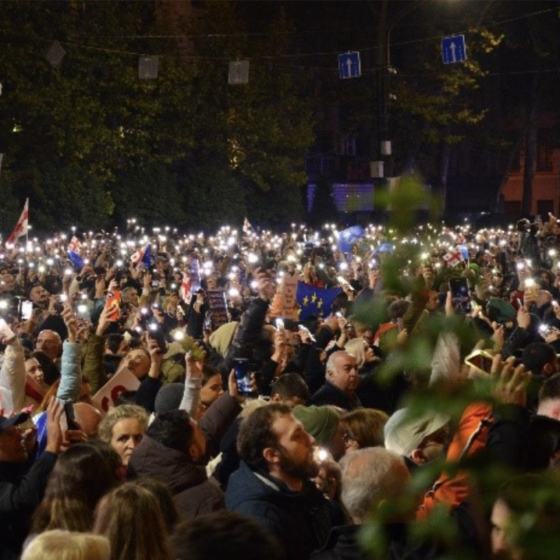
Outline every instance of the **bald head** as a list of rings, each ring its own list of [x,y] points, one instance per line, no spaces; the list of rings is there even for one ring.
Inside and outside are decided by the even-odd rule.
[[[45,353],[53,362],[57,360],[61,353],[62,349],[62,342],[59,334],[52,330],[47,329],[40,332],[36,342],[36,350]]]
[[[99,425],[102,419],[101,413],[94,407],[86,403],[79,402],[73,405],[76,422],[78,423],[80,427],[85,433],[89,439],[94,439],[98,437],[98,433]]]

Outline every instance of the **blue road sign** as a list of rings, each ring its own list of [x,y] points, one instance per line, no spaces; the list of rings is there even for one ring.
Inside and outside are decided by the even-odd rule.
[[[341,79],[356,78],[361,75],[360,54],[359,52],[349,52],[347,53],[338,55],[339,69],[339,75]]]
[[[441,43],[442,53],[442,59],[444,64],[462,62],[467,59],[465,36],[463,35],[459,35],[457,36],[447,37],[442,39]]]

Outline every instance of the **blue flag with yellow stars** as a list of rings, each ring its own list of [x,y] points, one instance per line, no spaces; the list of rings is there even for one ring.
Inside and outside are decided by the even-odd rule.
[[[356,242],[365,237],[365,232],[362,226],[357,225],[348,228],[344,230],[339,233],[338,243],[339,249],[341,252],[345,253],[349,252],[356,243]]]
[[[326,317],[330,315],[333,302],[336,296],[342,291],[341,288],[319,288],[306,284],[303,282],[298,282],[297,295],[297,301],[301,308],[299,318],[300,321],[311,315],[316,315],[319,317]]]

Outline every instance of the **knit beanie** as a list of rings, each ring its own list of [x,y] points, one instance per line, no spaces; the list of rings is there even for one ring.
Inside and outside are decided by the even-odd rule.
[[[155,403],[155,410],[156,414],[162,414],[179,408],[184,394],[184,384],[180,383],[171,383],[166,385],[159,390],[156,396]]]
[[[220,327],[210,335],[210,344],[220,355],[225,356],[233,338],[238,324],[239,323],[234,321],[225,324]]]
[[[318,445],[325,446],[330,443],[336,432],[340,419],[336,411],[331,406],[309,406],[297,405],[292,410],[294,415],[303,425],[305,430],[316,439]]]

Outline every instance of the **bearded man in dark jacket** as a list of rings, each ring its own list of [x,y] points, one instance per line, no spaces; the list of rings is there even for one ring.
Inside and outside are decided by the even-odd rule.
[[[307,560],[313,551],[319,549],[325,542],[331,525],[328,502],[309,479],[317,474],[318,468],[313,456],[315,440],[304,429],[302,425],[293,415],[287,405],[271,404],[255,410],[242,424],[238,438],[238,450],[242,461],[239,469],[230,478],[226,494],[226,509],[248,515],[274,534],[285,547],[286,557],[292,560]]]

